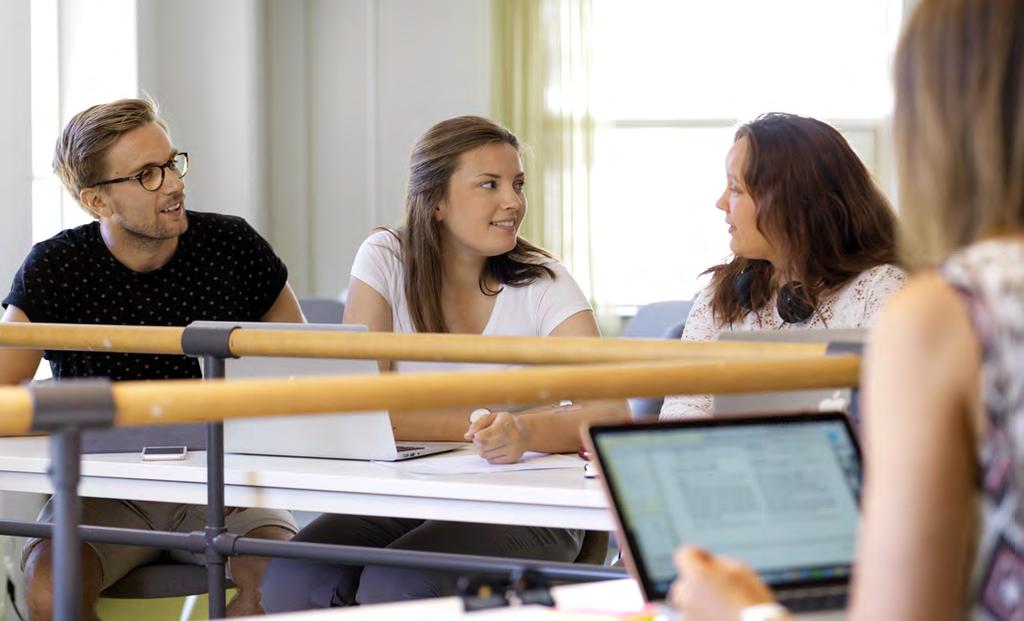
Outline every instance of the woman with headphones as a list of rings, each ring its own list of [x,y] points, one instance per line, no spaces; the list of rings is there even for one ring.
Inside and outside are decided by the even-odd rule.
[[[773,112],[740,127],[726,158],[727,187],[715,205],[725,213],[733,260],[707,269],[712,282],[700,293],[686,322],[682,340],[713,341],[724,331],[780,329],[867,328],[886,299],[903,285],[905,273],[896,266],[895,220],[891,207],[845,139],[832,127],[815,119]],[[710,395],[667,397],[659,417],[664,419],[711,415]]]

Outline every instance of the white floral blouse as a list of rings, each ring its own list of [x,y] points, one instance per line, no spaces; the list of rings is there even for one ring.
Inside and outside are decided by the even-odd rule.
[[[774,299],[764,307],[749,313],[737,323],[722,326],[713,318],[710,304],[714,289],[710,286],[701,291],[686,321],[682,340],[697,341],[717,341],[721,332],[732,331],[810,329],[846,329],[870,327],[880,309],[891,295],[905,284],[906,274],[896,266],[887,264],[874,267],[861,273],[841,289],[822,299],[813,316],[805,322],[793,324],[784,322],[778,313]],[[711,395],[706,395],[666,396],[660,415],[661,420],[706,416],[711,416]]]

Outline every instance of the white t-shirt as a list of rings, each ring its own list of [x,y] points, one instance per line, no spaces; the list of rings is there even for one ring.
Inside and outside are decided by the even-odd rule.
[[[859,274],[841,289],[821,299],[815,313],[806,322],[795,324],[785,323],[778,313],[775,301],[756,311],[749,313],[732,326],[722,326],[714,319],[710,304],[714,289],[710,286],[701,291],[685,323],[682,340],[695,341],[717,341],[722,331],[733,331],[811,329],[844,329],[867,328],[873,324],[878,312],[891,295],[902,287],[907,275],[897,267],[887,264],[874,267]],[[661,420],[707,416],[712,414],[711,395],[666,396],[660,415]]]
[[[496,297],[492,313],[481,335],[520,336],[547,336],[566,319],[582,311],[592,311],[588,300],[564,266],[553,260],[547,260],[542,263],[554,271],[556,279],[542,277],[524,286],[503,285]],[[392,310],[393,332],[412,333],[416,331],[404,292],[404,271],[400,257],[400,243],[394,235],[387,231],[378,231],[365,240],[357,252],[351,272],[352,276],[367,284],[387,300]],[[454,368],[495,368],[494,365],[476,365],[402,362],[398,365],[401,370],[450,370]]]

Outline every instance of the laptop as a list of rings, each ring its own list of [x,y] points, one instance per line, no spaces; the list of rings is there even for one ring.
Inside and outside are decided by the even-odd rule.
[[[355,413],[314,415],[298,415],[276,418],[232,419],[224,422],[224,445],[226,453],[364,460],[397,461],[449,451],[462,447],[465,443],[396,443],[387,410]],[[377,375],[380,368],[375,360],[364,360],[259,357],[244,357],[225,361],[226,379],[295,377],[300,376]],[[232,324],[244,328],[294,330],[312,330],[336,332],[366,332],[366,326],[345,324],[293,324],[256,322]]]
[[[713,411],[714,415],[758,414],[799,411],[840,410],[851,412],[855,409],[855,397],[849,386],[819,389],[778,392],[724,394],[713,396]],[[840,350],[860,354],[867,332],[862,329],[815,329],[811,330],[765,330],[722,332],[719,336],[720,341],[730,342],[745,341],[791,343],[828,343]]]
[[[715,419],[701,419],[644,424],[603,425],[590,427],[584,439],[601,472],[600,478],[614,512],[620,544],[628,568],[648,601],[663,602],[676,575],[672,554],[682,544],[692,544],[743,561],[753,567],[774,592],[780,602],[794,612],[836,610],[845,607],[858,524],[862,468],[859,448],[846,416],[840,412]]]

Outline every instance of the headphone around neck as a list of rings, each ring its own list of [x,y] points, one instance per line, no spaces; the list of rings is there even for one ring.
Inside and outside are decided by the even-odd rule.
[[[803,288],[802,284],[794,281],[783,285],[778,292],[776,298],[776,308],[780,317],[784,322],[793,324],[802,323],[810,319],[816,309],[813,305],[806,303],[799,294]],[[751,298],[751,290],[754,274],[754,270],[746,269],[737,277],[735,285],[735,292],[742,308],[748,313],[754,310]]]

